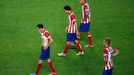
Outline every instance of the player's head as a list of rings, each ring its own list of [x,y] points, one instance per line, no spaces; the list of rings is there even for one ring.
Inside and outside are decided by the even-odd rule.
[[[65,7],[64,5],[64,10],[67,14],[68,13],[71,11],[71,7],[67,5]]]
[[[44,28],[43,24],[37,24],[36,26],[41,33],[44,29]]]
[[[105,46],[109,46],[111,42],[112,41],[108,38],[105,38],[104,40],[104,44]]]
[[[86,1],[87,0],[80,0],[80,3],[83,5]]]

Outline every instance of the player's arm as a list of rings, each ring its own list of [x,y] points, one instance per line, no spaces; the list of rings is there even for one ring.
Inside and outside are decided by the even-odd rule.
[[[52,44],[53,40],[52,38],[49,38],[48,45],[48,47]]]
[[[86,22],[88,18],[88,12],[90,11],[86,11],[84,18],[85,23]]]
[[[65,29],[66,33],[68,30],[68,25]]]
[[[108,60],[108,56],[104,56],[104,65],[107,65]]]
[[[115,56],[119,54],[119,51],[116,49],[114,49],[113,57],[114,56]]]
[[[106,49],[103,51],[104,55],[104,65],[107,65],[108,59],[108,51]]]
[[[75,26],[77,35],[79,33],[78,30],[77,22],[75,21],[73,23]]]

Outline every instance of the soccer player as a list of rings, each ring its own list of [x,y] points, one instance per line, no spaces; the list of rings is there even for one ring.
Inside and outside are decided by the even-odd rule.
[[[112,75],[112,71],[113,67],[112,57],[117,55],[119,52],[118,50],[111,47],[110,46],[110,39],[109,38],[105,38],[104,43],[104,47],[105,47],[103,52],[104,60],[104,68],[102,74],[103,75]]]
[[[31,74],[32,75],[38,75],[39,72],[42,66],[42,64],[43,60],[47,60],[48,64],[50,67],[52,71],[52,73],[48,75],[56,75],[56,71],[52,62],[50,58],[50,45],[52,44],[53,40],[48,31],[46,31],[48,30],[44,28],[43,24],[39,24],[35,27],[37,27],[41,35],[42,40],[42,44],[41,53],[39,59],[37,68],[35,73]]]
[[[80,0],[80,2],[82,5],[82,15],[81,24],[79,28],[79,35],[77,35],[77,38],[80,38],[82,32],[85,32],[87,34],[88,38],[89,44],[84,47],[91,47],[92,48],[93,47],[92,42],[92,36],[90,32],[90,13],[89,4],[85,1],[87,0]]]
[[[71,12],[71,7],[69,6],[65,6],[64,9],[65,13],[69,14],[68,15],[68,25],[66,29],[64,30],[67,32],[67,36],[66,41],[67,39],[66,45],[63,52],[59,53],[58,52],[58,56],[66,56],[66,53],[67,51],[70,47],[70,43],[73,42],[74,42],[74,43],[79,50],[79,52],[75,55],[83,55],[84,53],[78,40],[77,39],[76,33],[78,33],[77,24],[74,12],[72,10]]]

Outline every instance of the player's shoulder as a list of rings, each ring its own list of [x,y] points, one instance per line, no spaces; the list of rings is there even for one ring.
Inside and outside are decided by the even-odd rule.
[[[107,50],[109,52],[113,52],[114,50],[114,48],[110,47],[104,49]]]
[[[45,33],[49,33],[49,32],[46,28],[44,32]]]
[[[46,30],[42,33],[45,35],[49,35],[49,31],[47,30]]]
[[[73,11],[70,15],[71,20],[73,18],[74,20],[75,16],[74,12]]]
[[[85,6],[89,6],[89,4],[87,2],[83,5]]]
[[[73,12],[69,15],[71,16],[75,16],[75,13]]]
[[[108,50],[108,48],[104,48],[103,52],[109,51]]]
[[[109,47],[105,47],[104,50],[108,51]]]
[[[109,52],[109,47],[105,47],[103,52],[105,53]]]
[[[108,54],[108,50],[105,48],[104,47],[103,54],[105,56],[109,55]]]

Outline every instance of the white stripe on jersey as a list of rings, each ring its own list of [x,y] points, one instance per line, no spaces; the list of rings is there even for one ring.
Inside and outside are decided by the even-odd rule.
[[[76,32],[76,28],[74,27],[76,27],[73,23],[76,21],[75,16],[73,12],[71,12],[68,16],[68,26],[69,24],[68,29],[68,33],[75,33]],[[72,20],[71,17],[74,17]]]
[[[106,65],[104,65],[104,69],[107,70],[112,68],[113,66],[112,59],[113,53],[114,51],[112,47],[109,47],[104,49],[108,51],[108,54],[105,54],[103,55],[109,57],[107,59],[108,61]]]
[[[42,40],[46,40],[47,38],[48,37],[44,36],[44,33],[41,33],[41,36]]]

